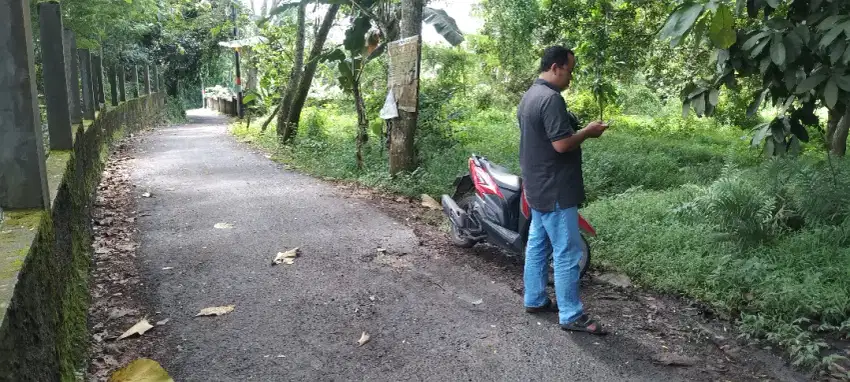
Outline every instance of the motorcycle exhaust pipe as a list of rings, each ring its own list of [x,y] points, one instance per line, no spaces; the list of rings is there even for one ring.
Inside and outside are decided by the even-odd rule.
[[[447,195],[442,195],[441,201],[442,207],[444,213],[452,222],[452,224],[459,228],[466,228],[467,222],[468,221],[466,212],[458,206],[451,196]]]

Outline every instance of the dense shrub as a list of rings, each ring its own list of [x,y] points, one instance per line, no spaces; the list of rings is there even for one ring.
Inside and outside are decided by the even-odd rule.
[[[839,171],[833,179],[826,163],[785,159],[773,161],[748,169],[725,168],[720,178],[704,186],[691,185],[660,191],[631,191],[593,203],[583,211],[599,230],[601,236],[593,243],[600,259],[609,265],[624,270],[642,282],[667,291],[689,295],[714,305],[719,312],[741,321],[745,336],[752,339],[764,339],[787,348],[797,363],[811,364],[819,360],[818,353],[821,347],[811,331],[829,331],[841,333],[841,326],[850,327],[850,280],[846,276],[850,261],[850,221],[845,217],[849,202],[841,196],[850,194],[850,184],[846,172]]]
[[[166,100],[166,117],[170,123],[178,123],[186,121],[186,108],[184,102],[182,98],[169,96]]]
[[[624,86],[619,89],[617,103],[622,113],[628,115],[656,115],[663,109],[664,105],[658,96],[653,90],[642,84],[631,84],[633,85]]]

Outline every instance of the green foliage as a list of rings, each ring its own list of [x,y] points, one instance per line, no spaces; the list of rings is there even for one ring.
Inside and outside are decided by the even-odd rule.
[[[640,83],[633,83],[635,84],[623,85],[617,92],[618,97],[617,103],[608,107],[617,107],[609,112],[615,115],[620,113],[630,115],[657,115],[664,109],[664,104],[655,91],[654,91],[644,84]],[[572,111],[575,112],[574,107]]]
[[[698,115],[711,114],[716,104],[708,105],[722,85],[735,91],[737,78],[761,78],[761,85],[753,97],[752,110],[756,110],[766,97],[779,109],[778,116],[771,122],[761,126],[752,143],[760,144],[768,132],[775,140],[765,140],[766,150],[772,154],[782,154],[795,150],[800,141],[808,141],[805,126],[818,126],[818,117],[814,112],[816,102],[829,109],[844,109],[848,104],[850,85],[846,68],[850,60],[847,47],[850,36],[850,3],[839,1],[822,1],[812,2],[796,0],[790,2],[770,1],[746,1],[747,14],[734,19],[726,2],[705,4],[685,3],[673,12],[659,35],[661,39],[672,39],[672,44],[676,45],[691,32],[698,38],[706,32],[698,26],[711,20],[711,27],[708,33],[717,52],[715,61],[716,73],[711,81],[698,81],[687,86],[681,94],[685,110],[692,106]]]
[[[545,13],[541,11],[539,1],[511,0],[483,0],[482,5],[483,16],[485,20],[484,33],[493,41],[478,41],[478,50],[486,50],[498,57],[500,68],[506,72],[508,79],[525,80],[523,85],[509,87],[516,95],[524,91],[535,70],[535,62],[540,56],[536,51],[539,47],[535,40],[535,32],[540,19]]]
[[[604,227],[594,245],[599,259],[632,275],[639,281],[670,292],[686,294],[710,303],[719,313],[743,320],[742,330],[748,339],[763,339],[787,348],[796,364],[811,364],[817,360],[821,346],[809,327],[800,325],[798,320],[805,319],[837,326],[847,318],[850,301],[850,285],[842,275],[848,265],[848,238],[845,225],[805,225],[794,230],[775,225],[784,217],[798,212],[785,205],[780,197],[773,197],[754,180],[748,180],[745,173],[731,172],[710,185],[700,187],[690,186],[662,191],[633,191],[591,204],[584,213],[597,227]],[[757,168],[756,173],[767,172],[765,168]]]
[[[599,119],[599,105],[595,95],[590,89],[583,89],[572,91],[566,96],[568,109],[572,112],[575,113],[579,120],[586,123],[590,121]],[[614,103],[607,108],[609,116],[613,115],[620,114],[619,105]]]
[[[168,97],[166,100],[166,108],[165,117],[169,123],[181,123],[186,121],[186,109],[181,98],[175,97]]]

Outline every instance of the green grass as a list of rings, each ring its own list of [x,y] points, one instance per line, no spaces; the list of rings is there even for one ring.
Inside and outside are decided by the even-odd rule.
[[[684,118],[666,109],[659,117],[618,116],[604,137],[583,144],[585,181],[589,199],[583,212],[600,231],[593,243],[598,265],[626,272],[640,284],[658,291],[687,296],[710,304],[719,315],[739,323],[744,338],[775,343],[787,350],[797,364],[815,367],[820,361],[824,343],[817,339],[816,331],[843,336],[850,332],[850,234],[844,217],[850,215],[850,204],[843,200],[850,191],[850,175],[840,171],[835,177],[817,154],[800,160],[766,161],[760,151],[750,148],[742,130],[720,125],[709,119]],[[278,147],[273,126],[264,134],[259,132],[260,118],[250,127],[233,125],[234,135],[274,153],[274,158],[312,175],[359,182],[364,185],[412,196],[425,193],[435,196],[450,191],[454,178],[466,171],[466,158],[474,152],[519,173],[518,154],[519,133],[513,109],[476,110],[449,101],[436,110],[423,110],[416,143],[420,169],[394,179],[387,176],[387,154],[374,130],[364,151],[365,169],[358,170],[355,163],[355,115],[349,107],[332,105],[305,108],[295,145]],[[843,161],[833,166],[847,168]]]

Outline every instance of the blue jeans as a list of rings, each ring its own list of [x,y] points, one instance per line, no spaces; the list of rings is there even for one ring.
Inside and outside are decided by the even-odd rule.
[[[559,320],[561,324],[571,323],[583,314],[583,307],[580,300],[579,293],[580,262],[582,255],[581,236],[579,228],[577,207],[562,209],[556,205],[555,210],[551,212],[542,212],[532,209],[532,216],[525,258],[524,277],[524,303],[526,307],[542,307],[547,301],[546,287],[548,280],[548,261],[550,252],[553,258],[554,268],[555,292],[559,309]]]

